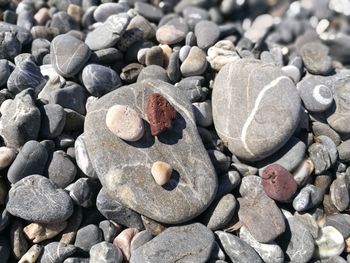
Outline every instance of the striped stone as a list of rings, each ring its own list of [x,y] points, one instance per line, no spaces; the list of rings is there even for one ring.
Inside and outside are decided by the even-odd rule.
[[[280,69],[273,65],[254,59],[247,58],[235,61],[224,66],[220,71],[216,77],[212,97],[213,115],[214,125],[219,136],[226,144],[230,151],[238,157],[245,160],[251,161],[255,161],[263,159],[274,153],[284,145],[294,132],[298,124],[301,104],[300,98],[294,84]]]

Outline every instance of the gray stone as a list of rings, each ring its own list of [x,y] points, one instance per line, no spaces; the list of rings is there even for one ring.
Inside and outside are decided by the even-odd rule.
[[[64,77],[71,77],[78,73],[84,66],[90,57],[91,53],[90,49],[85,43],[78,39],[68,34],[63,34],[65,35],[60,35],[54,38],[51,43],[50,56],[51,62],[57,72]]]
[[[131,247],[130,245],[131,255],[137,249],[148,242],[153,239],[154,236],[152,234],[149,230],[143,230],[135,235],[133,239],[131,241]]]
[[[6,207],[11,214],[26,220],[46,224],[63,222],[68,219],[73,213],[73,204],[69,196],[65,191],[56,188],[56,186],[48,179],[39,175],[31,175],[15,183],[9,191],[8,201]]]
[[[114,70],[104,66],[96,64],[89,64],[83,69],[82,74],[82,81],[85,87],[89,92],[92,95],[96,97],[100,97],[116,89],[121,86],[121,81],[119,77]]]
[[[120,249],[112,244],[104,241],[96,244],[90,248],[90,263],[122,263],[123,259],[123,255]]]
[[[318,175],[323,173],[328,170],[331,166],[331,161],[326,147],[322,144],[318,143],[313,143],[308,149],[309,157],[314,165],[315,169],[315,174]]]
[[[143,38],[149,40],[147,39],[152,39],[155,35],[156,33],[155,26],[142,16],[138,15],[136,15],[136,16],[132,18],[127,28],[127,30],[134,28],[136,28],[143,31]]]
[[[34,89],[38,93],[42,89],[46,82],[45,78],[43,76],[40,71],[40,68],[33,62],[29,60],[25,60],[19,65],[15,69],[8,78],[7,82],[7,86],[10,92],[14,94],[14,95],[19,93],[24,90],[30,88]]]
[[[26,142],[10,167],[8,171],[7,176],[8,180],[13,184],[30,175],[39,174],[43,175],[45,165],[48,159],[48,155],[47,151],[43,145],[36,141],[31,141]]]
[[[97,50],[112,47],[117,43],[125,31],[130,21],[130,17],[125,13],[119,13],[121,14],[113,15],[109,16],[107,20],[101,25],[96,28],[92,31],[88,33],[85,42],[91,50]]]
[[[337,144],[337,146],[341,143],[341,139],[338,133],[336,132],[326,124],[319,122],[313,122],[312,125],[312,130],[315,136],[325,135],[332,139],[336,146]]]
[[[144,229],[143,224],[141,218],[139,214],[123,205],[117,200],[111,198],[107,193],[105,188],[102,188],[99,193],[97,197],[96,204],[97,208],[104,217],[117,223],[131,228]]]
[[[66,259],[62,262],[65,263],[89,263],[89,258],[72,257],[71,257],[70,257]]]
[[[216,198],[218,198],[233,191],[236,187],[240,184],[241,180],[240,174],[236,171],[230,171],[226,174],[223,174],[218,177],[218,188],[216,196]]]
[[[191,29],[195,28],[195,25],[201,21],[210,19],[209,17],[208,10],[206,10],[203,8],[195,6],[190,5],[186,7],[185,7],[182,12],[184,19],[185,17],[186,22],[189,26]]]
[[[224,66],[229,63],[237,60],[240,59],[240,58],[236,51],[235,52],[235,47],[232,41],[228,40],[222,40],[215,43],[215,45],[209,48],[207,54],[208,52],[207,60],[210,64],[212,68],[218,71]]]
[[[209,100],[202,102],[197,102],[192,104],[194,112],[197,125],[204,127],[206,127],[211,126],[213,122],[212,113],[211,101]]]
[[[184,62],[188,55],[191,49],[191,46],[187,45],[183,45],[185,46],[182,46],[179,52],[179,59],[182,61],[180,62]]]
[[[145,64],[146,66],[153,65],[163,66],[163,52],[162,48],[158,46],[155,46],[148,49],[147,50],[145,56]]]
[[[77,231],[77,233],[75,241],[74,246],[86,252],[89,252],[92,247],[96,244],[101,242],[102,240],[102,233],[100,229],[96,226],[92,224],[91,224],[81,228]]]
[[[310,73],[318,75],[323,75],[327,74],[331,71],[332,67],[332,60],[330,56],[328,56],[329,51],[328,47],[319,42],[311,42],[306,44],[305,44],[301,47],[300,52],[305,66]]]
[[[311,234],[307,228],[299,220],[294,217],[287,217],[287,222],[288,222],[285,233],[279,238],[279,243],[286,254],[288,259],[292,262],[308,263],[312,257],[315,249],[314,240]]]
[[[54,152],[48,166],[48,175],[49,179],[57,185],[57,187],[62,188],[62,189],[69,185],[70,183],[74,181],[75,177],[76,177],[77,171],[75,164],[71,161],[68,155],[63,151],[59,150]]]
[[[50,25],[51,28],[56,28],[58,29],[60,34],[63,34],[68,32],[72,30],[79,30],[79,23],[71,16],[66,13],[68,12],[64,12],[68,9],[65,9],[65,11],[61,11],[56,13],[52,15],[52,19]]]
[[[301,74],[299,68],[293,65],[288,65],[281,68],[281,69],[286,75],[292,79],[295,84],[299,82],[301,78]]]
[[[300,99],[298,94],[292,81],[282,73],[280,69],[270,64],[266,64],[260,61],[253,59],[242,59],[225,65],[220,71],[216,77],[212,97],[212,101],[214,125],[219,136],[233,153],[240,158],[251,161],[257,161],[263,159],[279,150],[291,137],[299,122],[300,108]]]
[[[29,44],[32,40],[32,36],[30,32],[24,28],[8,23],[4,22],[0,22],[0,32],[7,32],[14,33],[16,37],[20,42],[20,43],[24,45]]]
[[[75,156],[76,162],[78,166],[84,174],[91,178],[97,178],[97,175],[95,171],[92,166],[91,162],[86,149],[84,138],[84,134],[81,134],[75,141],[74,147],[75,149]]]
[[[315,140],[325,146],[326,149],[328,153],[331,164],[332,167],[336,162],[338,157],[338,153],[337,148],[335,144],[332,140],[332,139],[324,135],[321,135],[317,137],[316,136]]]
[[[110,3],[103,3],[98,6],[94,12],[93,16],[96,21],[99,22],[105,22],[105,20],[107,20],[109,16],[118,14],[124,12],[126,12],[128,9],[128,5],[124,3],[114,3],[108,2]]]
[[[247,228],[254,238],[259,242],[265,243],[270,242],[277,238],[281,234],[285,231],[285,225],[284,218],[280,210],[274,201],[268,197],[265,193],[261,193],[256,196],[252,196],[248,195],[242,198],[238,198],[239,205],[238,216],[240,220]]]
[[[49,139],[53,139],[60,135],[62,132],[65,125],[66,117],[66,113],[63,108],[63,107],[57,104],[48,104],[40,108],[41,112],[41,125],[39,134],[41,138]]]
[[[204,50],[208,50],[207,49],[215,44],[219,38],[220,34],[220,31],[218,25],[211,21],[199,21],[195,26],[195,30],[194,30],[196,38],[197,38],[197,43],[198,47]]]
[[[221,231],[216,231],[215,233],[217,236],[219,240],[221,245],[226,253],[232,261],[233,262],[241,263],[248,262],[263,262],[259,256],[253,248],[243,240],[232,234]]]
[[[278,246],[275,242],[263,243],[258,242],[249,232],[245,226],[240,227],[239,235],[240,239],[245,242],[253,248],[265,263],[280,263],[285,262],[284,259],[284,254],[282,250],[279,245]]]
[[[221,152],[217,150],[208,150],[208,153],[211,160],[218,175],[228,172],[231,162],[231,158],[227,156]]]
[[[318,224],[316,220],[318,220],[317,216],[314,215],[309,213],[303,213],[295,212],[294,214],[294,218],[295,218],[301,222],[309,231],[313,238],[316,239],[318,236],[319,232],[319,228]]]
[[[27,89],[17,94],[14,100],[10,100],[7,107],[1,112],[2,114],[0,121],[0,134],[5,142],[6,146],[16,148],[20,147],[30,140],[36,140],[38,136],[40,127],[40,113],[39,109],[35,105],[35,100],[34,102],[35,95],[33,90]]]
[[[273,164],[278,164],[282,166],[289,171],[293,171],[303,161],[305,154],[306,149],[306,145],[302,141],[296,137],[292,137],[282,148],[272,155],[266,159],[256,163],[255,166],[259,167],[259,174],[261,175],[263,171],[268,165]]]
[[[99,64],[114,65],[116,62],[117,61],[123,60],[123,53],[119,50],[117,48],[111,47],[112,48],[108,48],[99,50],[93,52],[93,56],[96,55],[96,58],[94,57]]]
[[[68,132],[82,131],[83,129],[85,118],[83,115],[71,109],[66,108],[65,110],[64,108],[65,116],[65,123],[63,131]]]
[[[296,211],[300,212],[308,210],[317,206],[322,202],[324,194],[321,189],[313,185],[308,185],[303,188],[300,191],[294,199],[292,205],[293,203],[293,207]]]
[[[326,226],[332,226],[335,228],[343,235],[344,239],[347,239],[350,235],[350,215],[346,214],[336,214],[334,215],[330,215],[326,217],[325,227]]]
[[[249,175],[242,178],[239,190],[239,192],[241,195],[242,196],[247,196],[255,198],[260,195],[260,194],[265,193],[262,184],[262,178],[258,176],[253,175]]]
[[[315,113],[323,112],[329,109],[332,105],[334,101],[333,99],[333,95],[332,91],[328,86],[324,85],[307,85],[305,81],[300,88],[297,84],[297,86],[300,96],[306,109],[311,112],[317,112]]]
[[[20,41],[19,41],[14,33],[8,32],[1,32],[0,30],[0,58],[2,59],[6,59],[13,60],[15,56],[16,56],[21,53],[22,45]]]
[[[337,210],[341,212],[345,210],[349,207],[350,203],[349,188],[350,190],[349,178],[344,174],[338,174],[337,178],[333,181],[330,187],[330,194],[333,205],[337,208]]]
[[[205,225],[210,229],[212,230],[216,230],[224,228],[229,223],[233,216],[236,210],[237,202],[235,198],[232,194],[227,194],[222,197],[222,198],[215,201],[214,201],[204,213],[201,217],[201,222]]]
[[[24,235],[23,228],[23,224],[24,223],[19,220],[15,220],[12,224],[10,229],[10,233],[9,233],[12,251],[16,259],[19,259],[25,254],[29,247],[28,243]]]
[[[168,21],[168,22],[157,29],[156,34],[157,41],[162,44],[166,44],[170,45],[174,44],[179,43],[184,40],[188,32],[188,27],[184,19],[182,18],[174,18]]]
[[[152,22],[159,22],[160,20],[164,15],[162,10],[156,6],[154,6],[150,4],[141,2],[142,1],[137,1],[135,4],[134,8],[137,13]]]
[[[99,183],[94,180],[90,178],[80,178],[72,184],[66,187],[66,189],[68,192],[74,203],[85,208],[93,206],[96,202],[96,198],[100,187]]]
[[[149,65],[151,66],[144,67],[139,74],[137,78],[137,82],[142,82],[143,80],[150,79],[155,79],[160,80],[166,82],[170,82],[167,73],[165,69],[157,65]]]
[[[208,88],[204,87],[205,83],[205,79],[201,76],[194,76],[190,77],[184,78],[181,81],[175,84],[175,87],[179,88],[182,92],[186,94],[186,95],[190,100],[192,102],[196,102],[205,100],[206,97],[209,92]]]
[[[346,162],[350,161],[350,140],[345,140],[347,141],[343,141],[337,148],[337,150],[339,154],[339,160],[345,162]]]
[[[153,239],[137,249],[134,252],[131,256],[130,263],[153,262],[160,262],[167,263],[179,261],[188,262],[205,263],[209,258],[215,242],[214,235],[209,229],[198,223],[194,223],[189,225],[170,227]]]
[[[76,247],[72,245],[69,245],[58,242],[53,242],[44,246],[43,254],[39,257],[38,262],[39,263],[53,263],[62,262],[76,251]]]
[[[179,51],[175,51],[170,54],[169,61],[167,69],[167,73],[171,83],[176,83],[181,80],[180,59],[179,61]]]
[[[122,226],[116,224],[109,220],[104,220],[99,223],[99,227],[101,230],[103,234],[103,240],[108,242],[112,243],[114,238],[121,232],[122,228]]]
[[[179,90],[164,82],[149,79],[120,89],[110,93],[95,103],[85,119],[85,141],[87,150],[93,166],[98,175],[101,182],[113,199],[117,199],[124,205],[144,215],[162,223],[181,223],[197,216],[207,208],[215,196],[217,185],[217,180],[215,172],[199,136],[196,128],[192,111],[192,106],[188,99]],[[108,108],[117,103],[129,106],[136,110],[142,118],[147,119],[145,109],[146,97],[152,93],[159,93],[168,100],[177,112],[172,128],[166,132],[154,138],[147,129],[142,139],[136,142],[127,143],[120,139],[110,132],[105,124],[105,116]],[[169,183],[163,187],[155,183],[149,168],[155,162],[160,160],[167,162],[176,171],[172,175]],[[184,147],[188,150],[196,149],[190,157],[183,155]],[[126,175],[134,173],[132,177]],[[119,160],[118,164],[114,160]],[[116,147],[120,150],[115,151]]]
[[[195,46],[193,47],[192,47],[188,55],[180,67],[182,75],[185,77],[200,75],[204,73],[207,67],[208,62],[207,64],[206,55],[204,51],[203,51],[199,48]]]
[[[9,61],[4,59],[0,59],[0,86],[2,86],[6,84],[9,77],[11,73],[9,63]]]

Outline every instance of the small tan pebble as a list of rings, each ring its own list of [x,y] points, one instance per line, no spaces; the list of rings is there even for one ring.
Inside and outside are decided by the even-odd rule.
[[[144,134],[144,128],[143,121],[136,111],[128,106],[122,105],[113,105],[108,111],[106,117],[106,124],[110,131],[117,136],[122,139],[128,141],[136,141],[142,138]]]
[[[50,19],[49,10],[48,8],[44,7],[42,8],[40,8],[34,16],[34,19],[37,25],[45,25],[48,20]]]
[[[0,147],[0,170],[1,170],[8,167],[13,162],[16,157],[16,152],[14,149],[7,147]]]
[[[348,253],[350,252],[350,237],[345,240],[346,245],[345,252]]]
[[[168,45],[164,44],[160,44],[159,46],[162,50],[163,51],[163,55],[164,67],[167,68],[169,62],[169,58],[172,52],[172,48]]]
[[[134,238],[137,233],[139,233],[139,230],[135,228],[128,228],[124,230],[114,239],[113,244],[121,250],[123,254],[125,261],[129,261],[131,254],[131,247],[130,249],[132,239]]]
[[[36,244],[34,244],[22,257],[19,261],[18,263],[35,263],[38,258],[40,255],[42,251],[43,246]]]
[[[152,164],[151,173],[154,179],[158,185],[163,185],[167,183],[170,179],[172,172],[172,167],[167,163],[160,161],[158,161]]]
[[[67,7],[67,11],[68,15],[72,16],[75,20],[79,22],[81,19],[81,17],[82,11],[80,6],[73,4],[69,4],[68,9]]]
[[[53,224],[49,225],[45,225],[37,223],[32,223],[26,226],[23,230],[23,231],[27,238],[33,242],[34,243],[38,243],[44,240],[51,239],[51,238],[56,236],[57,235],[66,228],[67,224],[67,222],[63,222],[61,223]]]

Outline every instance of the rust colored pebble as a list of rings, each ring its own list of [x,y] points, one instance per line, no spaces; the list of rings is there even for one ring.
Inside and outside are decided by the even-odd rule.
[[[150,123],[151,133],[153,136],[157,136],[162,132],[166,130],[171,128],[173,119],[175,119],[176,115],[176,111],[172,105],[160,94],[156,93],[152,93],[154,94],[149,95],[147,101],[147,116]]]
[[[293,196],[297,190],[297,184],[294,179],[292,174],[282,166],[277,164],[273,164],[266,167],[263,172],[262,177],[262,182],[264,190],[269,197],[277,201],[286,202],[290,200]]]

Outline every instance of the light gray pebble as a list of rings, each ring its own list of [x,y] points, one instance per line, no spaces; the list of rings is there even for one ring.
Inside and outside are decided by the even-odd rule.
[[[143,230],[136,234],[134,237],[131,241],[131,245],[130,250],[131,248],[131,254],[137,249],[148,242],[153,239],[154,236],[152,234],[149,230]]]
[[[206,127],[211,126],[213,122],[212,114],[211,101],[209,100],[207,100],[203,102],[197,102],[192,104],[194,112],[197,125],[204,127]]]
[[[105,241],[112,243],[115,237],[121,232],[122,228],[121,226],[109,220],[104,220],[99,223],[99,228],[102,230],[104,242]]]
[[[90,178],[80,178],[72,184],[68,185],[66,189],[68,192],[74,203],[85,208],[93,206],[96,202],[96,198],[100,187],[98,182]]]
[[[206,71],[207,65],[206,55],[204,51],[203,51],[199,48],[195,46],[193,47],[192,47],[188,55],[182,64],[180,68],[183,76],[186,77],[200,75]]]
[[[328,170],[331,166],[331,161],[326,147],[322,144],[318,143],[313,143],[308,149],[309,156],[315,168],[315,174],[318,175],[323,173]]]
[[[72,245],[69,245],[58,242],[53,242],[44,246],[43,253],[38,259],[38,263],[53,263],[62,262],[76,251],[76,247]]]
[[[328,152],[332,167],[334,165],[337,160],[338,156],[338,153],[337,148],[335,144],[329,137],[324,135],[317,136],[315,140],[319,142],[326,147],[326,148]]]
[[[185,46],[182,46],[180,50],[179,57],[182,63],[183,62],[184,62],[188,55],[191,49],[191,46],[187,45],[183,45]]]
[[[74,246],[86,252],[89,252],[92,247],[93,246],[98,243],[102,241],[102,231],[96,226],[92,224],[80,228],[77,232],[77,233],[75,241]]]
[[[93,16],[96,21],[99,22],[105,22],[109,16],[124,12],[126,12],[128,9],[128,5],[124,3],[115,3],[109,2],[111,3],[103,3],[98,6],[97,7],[94,12]]]
[[[350,140],[345,140],[347,141],[343,141],[337,148],[337,150],[339,154],[339,160],[345,162],[346,162],[350,161]]]
[[[91,178],[97,178],[97,175],[92,165],[87,152],[84,140],[84,134],[81,134],[75,141],[74,147],[75,149],[76,162],[78,166],[84,174]]]
[[[194,30],[197,41],[197,43],[198,47],[204,50],[208,50],[207,49],[215,44],[219,38],[220,34],[219,28],[214,22],[210,21],[199,21],[195,26],[195,30]]]
[[[313,208],[320,204],[322,202],[324,193],[323,193],[321,189],[313,185],[308,185],[303,188],[300,191],[294,199],[292,204],[294,209],[299,212],[305,211]]]
[[[149,65],[151,66],[144,67],[141,71],[137,79],[137,82],[142,82],[143,80],[151,78],[152,79],[157,79],[161,80],[165,82],[170,82],[167,73],[165,69],[159,66],[155,65]]]
[[[159,43],[164,44],[172,45],[178,43],[179,43],[184,40],[188,32],[188,27],[184,19],[182,18],[174,18],[170,20],[165,24],[159,27],[156,32],[156,37]]]
[[[122,263],[123,259],[123,255],[120,249],[114,245],[108,242],[103,241],[103,242],[93,245],[90,250],[90,263]]]
[[[333,205],[337,208],[337,210],[341,212],[345,210],[349,207],[350,203],[349,188],[350,190],[349,179],[345,174],[339,173],[337,177],[332,183],[330,187],[330,194]]]
[[[333,130],[330,126],[324,123],[320,122],[313,122],[312,125],[312,130],[315,136],[325,135],[332,139],[336,146],[337,144],[337,146],[341,143],[341,139],[338,133]]]
[[[59,150],[54,152],[48,166],[48,176],[58,187],[63,189],[67,186],[72,182],[73,182],[77,174],[77,170],[75,165],[64,151]]]

